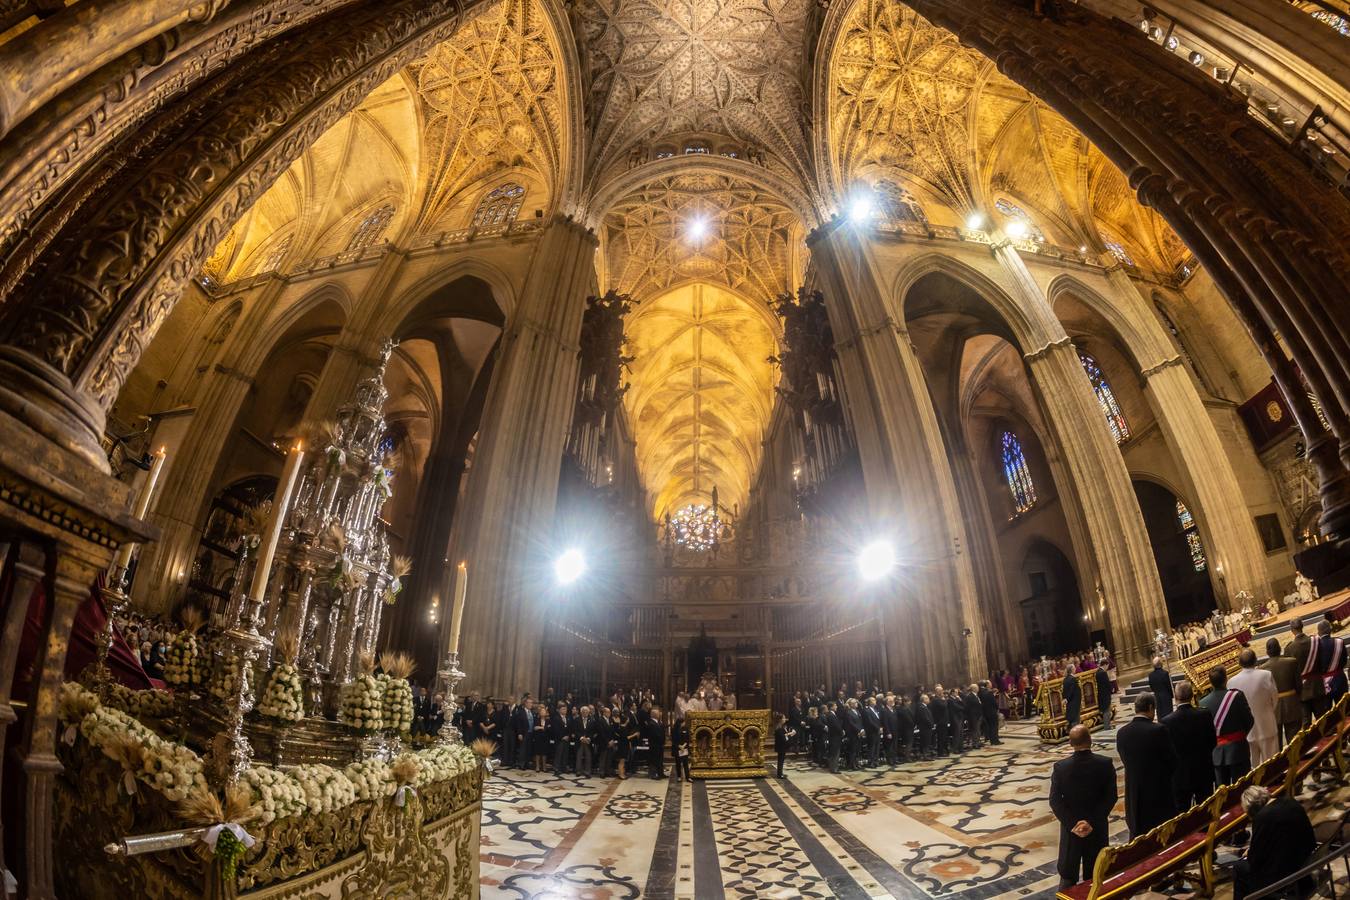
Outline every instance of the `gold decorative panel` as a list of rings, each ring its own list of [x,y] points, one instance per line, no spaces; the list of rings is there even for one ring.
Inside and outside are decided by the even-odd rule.
[[[686,716],[690,737],[690,775],[696,778],[737,778],[766,776],[765,743],[772,740],[769,710],[724,710],[720,711],[688,711]]]

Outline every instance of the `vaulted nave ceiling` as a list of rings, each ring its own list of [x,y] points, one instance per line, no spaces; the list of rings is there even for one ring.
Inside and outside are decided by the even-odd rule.
[[[908,188],[938,224],[960,224],[974,209],[992,213],[996,201],[1005,200],[1021,208],[1051,241],[1068,247],[1112,241],[1125,245],[1139,264],[1169,272],[1187,255],[1179,240],[1162,219],[1136,202],[1123,174],[1062,117],[998,72],[991,61],[903,5],[885,0],[857,0],[845,15],[829,66],[827,96],[829,121],[828,176],[836,191],[846,192],[857,184],[889,179]]]
[[[384,237],[451,231],[468,227],[478,197],[509,179],[525,186],[524,210],[550,209],[560,191],[569,152],[562,54],[557,34],[541,0],[504,0],[478,9],[454,37],[376,89],[358,108],[342,118],[294,163],[227,236],[206,268],[217,280],[228,281],[271,268],[278,255],[290,265],[344,251],[361,221],[385,205],[394,209]]]
[[[638,463],[656,519],[689,503],[708,503],[714,486],[726,508],[744,503],[760,459],[761,441],[772,411],[774,372],[767,359],[776,352],[776,324],[766,302],[798,282],[803,254],[800,218],[772,193],[733,175],[698,168],[687,173],[658,178],[635,188],[614,203],[603,220],[602,243],[607,284],[639,301],[627,324],[632,386],[624,399],[637,444]]]
[[[575,6],[580,55],[588,71],[587,120],[590,145],[588,171],[597,177],[626,165],[633,151],[644,154],[668,142],[676,153],[683,153],[685,137],[722,136],[741,143],[744,149],[763,154],[765,165],[806,184],[812,171],[803,119],[805,59],[813,0],[583,0]]]

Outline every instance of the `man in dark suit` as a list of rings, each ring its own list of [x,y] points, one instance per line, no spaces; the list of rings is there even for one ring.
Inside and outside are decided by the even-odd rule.
[[[936,685],[928,704],[933,726],[933,733],[932,752],[934,756],[943,756],[947,754],[948,740],[948,704],[945,692],[941,685]]]
[[[830,701],[826,707],[825,721],[827,732],[827,749],[826,758],[829,772],[836,774],[839,772],[839,765],[841,746],[844,735],[844,727],[839,715],[838,704],[834,701]]]
[[[1301,617],[1291,620],[1290,625],[1292,639],[1285,645],[1283,655],[1293,659],[1300,673],[1300,696],[1303,707],[1303,725],[1309,724],[1311,719],[1325,710],[1325,688],[1321,677],[1317,672],[1318,654],[1316,650],[1317,642],[1304,633],[1304,624]]]
[[[528,697],[512,711],[512,733],[514,737],[515,762],[517,768],[524,770],[531,768],[533,752],[532,743],[535,722],[534,701]]]
[[[825,717],[827,706],[823,703],[816,708],[816,714],[812,716],[808,714],[808,722],[811,727],[813,745],[812,749],[813,757],[818,766],[824,767],[828,766],[828,729]]]
[[[895,725],[897,762],[908,762],[914,758],[914,752],[916,733],[916,726],[914,710],[908,695],[902,695],[898,698],[895,710]]]
[[[807,738],[805,723],[805,712],[800,694],[796,694],[787,713],[787,730],[794,732],[795,737],[792,743],[794,749],[800,752]]]
[[[595,721],[595,751],[598,755],[598,767],[599,773],[602,778],[612,777],[614,773],[614,754],[617,744],[615,725],[611,718],[610,707],[601,707],[599,714]]]
[[[1108,817],[1118,798],[1115,769],[1109,758],[1092,752],[1090,731],[1082,725],[1075,725],[1068,733],[1073,754],[1053,766],[1049,797],[1051,809],[1061,825],[1059,856],[1057,866],[1061,890],[1091,878],[1093,867],[1100,851],[1108,842]]]
[[[935,726],[930,704],[930,696],[924,692],[919,698],[914,708],[914,713],[918,738],[918,750],[923,759],[928,760],[933,758],[933,745]]]
[[[667,731],[661,717],[660,707],[652,706],[649,711],[646,723],[643,727],[643,734],[648,747],[649,774],[652,779],[665,779],[664,764],[664,756]]]
[[[1244,790],[1241,798],[1242,806],[1250,818],[1252,835],[1246,857],[1234,865],[1234,900],[1244,900],[1246,895],[1288,877],[1308,863],[1317,846],[1314,829],[1306,812],[1297,799],[1285,795],[1272,800],[1269,790],[1254,785]],[[1301,882],[1296,889],[1290,889],[1288,895],[1306,896],[1312,893],[1312,885]],[[1311,882],[1312,876],[1305,880]]]
[[[849,769],[860,769],[860,753],[862,744],[863,730],[862,716],[858,708],[858,702],[856,698],[849,698],[846,705],[843,718],[847,755],[847,760],[846,764]]]
[[[1176,805],[1179,810],[1186,810],[1208,798],[1214,789],[1214,775],[1213,752],[1217,743],[1213,717],[1206,711],[1192,706],[1193,688],[1189,681],[1183,680],[1175,688],[1176,709],[1162,723],[1167,729],[1178,757],[1178,764],[1173,784]]]
[[[596,740],[596,728],[594,715],[590,706],[582,706],[578,716],[573,718],[573,734],[576,750],[576,775],[589,778],[593,774],[594,752]]]
[[[1296,661],[1283,655],[1278,639],[1271,637],[1266,644],[1268,660],[1260,667],[1271,672],[1276,684],[1278,698],[1277,717],[1280,735],[1280,746],[1284,747],[1300,728],[1303,714],[1300,687],[1300,672]]]
[[[1094,674],[1097,700],[1103,723],[1108,724],[1114,720],[1115,715],[1114,702],[1109,675],[1103,666],[1099,665],[1094,669]]]
[[[888,766],[895,766],[898,761],[898,720],[896,710],[896,698],[892,695],[887,695],[879,710],[879,714],[881,722],[881,741],[884,757]]]
[[[1125,771],[1125,812],[1131,838],[1144,833],[1175,815],[1174,779],[1177,767],[1177,757],[1167,728],[1155,722],[1156,701],[1151,692],[1143,692],[1134,700],[1135,717],[1117,731],[1117,750]]]
[[[1231,784],[1250,770],[1250,752],[1247,735],[1255,722],[1249,705],[1242,691],[1227,689],[1227,672],[1223,667],[1217,666],[1211,670],[1209,678],[1212,689],[1200,702],[1200,707],[1213,716],[1217,743],[1212,755],[1216,779],[1219,784]]]
[[[1166,669],[1164,660],[1160,657],[1153,657],[1153,667],[1147,678],[1149,691],[1153,693],[1157,702],[1157,714],[1159,721],[1172,714],[1174,703],[1174,695],[1170,673]]]
[[[1067,673],[1063,679],[1062,695],[1064,702],[1064,710],[1068,725],[1070,729],[1079,723],[1081,706],[1081,689],[1075,674],[1075,668],[1072,664],[1067,667]]]
[[[570,706],[565,702],[559,702],[557,709],[557,713],[549,719],[551,734],[555,749],[553,764],[554,774],[560,776],[566,774],[572,763],[573,735]]]
[[[979,698],[981,703],[983,718],[984,735],[991,745],[1001,745],[999,734],[999,715],[998,700],[988,680],[980,682]]]
[[[984,711],[982,702],[976,685],[972,684],[966,691],[963,698],[966,736],[965,744],[974,750],[982,745],[984,724]]]
[[[867,750],[867,768],[873,768],[877,767],[881,751],[882,727],[881,715],[877,707],[875,697],[868,697],[861,711]]]
[[[959,687],[953,687],[947,694],[947,713],[948,727],[947,746],[949,754],[960,755],[963,751],[963,746],[965,715],[964,699]]]

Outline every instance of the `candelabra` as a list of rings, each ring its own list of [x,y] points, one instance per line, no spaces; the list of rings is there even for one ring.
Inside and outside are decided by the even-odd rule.
[[[101,702],[107,702],[111,681],[111,673],[106,662],[115,636],[115,622],[129,604],[130,598],[125,592],[126,577],[127,571],[125,566],[116,565],[101,592],[107,618],[103,627],[96,636],[96,660],[92,672],[93,684]]]
[[[258,631],[258,627],[262,604],[260,600],[245,596],[240,620],[222,636],[227,653],[233,653],[237,662],[237,672],[231,695],[226,700],[227,721],[225,730],[216,736],[211,751],[211,764],[213,773],[221,784],[230,785],[248,770],[252,760],[252,746],[244,732],[244,718],[254,705],[252,681],[254,663],[269,645],[268,639]]]
[[[445,701],[443,705],[444,722],[438,733],[438,743],[445,746],[454,747],[462,745],[462,738],[459,728],[454,725],[453,716],[456,706],[456,690],[459,683],[466,675],[459,667],[459,655],[457,651],[448,651],[443,664],[436,674],[445,688]]]

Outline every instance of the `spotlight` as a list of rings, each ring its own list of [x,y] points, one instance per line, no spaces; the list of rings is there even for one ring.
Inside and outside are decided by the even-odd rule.
[[[1012,220],[1005,226],[1005,233],[1011,238],[1015,240],[1020,240],[1025,238],[1028,233],[1028,227],[1022,220]]]
[[[555,561],[554,566],[555,578],[560,585],[569,585],[578,580],[585,572],[587,568],[585,557],[577,548],[571,548],[562,553]]]
[[[894,568],[896,563],[894,549],[888,541],[882,540],[875,540],[864,546],[858,555],[858,566],[861,577],[866,581],[870,582],[879,580],[887,576]]]
[[[687,232],[689,237],[694,240],[700,240],[708,235],[709,228],[709,224],[707,220],[700,216],[690,220],[687,227]]]
[[[865,194],[859,194],[852,202],[849,211],[849,217],[852,223],[856,225],[860,225],[865,223],[870,219],[873,209],[873,205],[871,197]]]
[[[973,230],[979,230],[983,229],[985,223],[985,219],[982,213],[977,211],[971,213],[966,220],[966,228]]]

